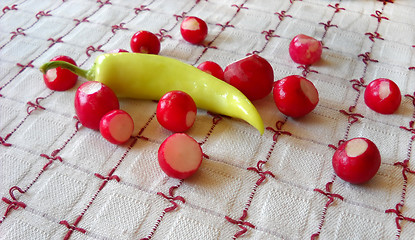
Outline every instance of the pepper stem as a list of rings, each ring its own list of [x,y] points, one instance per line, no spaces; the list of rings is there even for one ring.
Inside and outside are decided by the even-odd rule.
[[[44,64],[39,68],[42,73],[45,74],[48,70],[60,67],[69,70],[75,74],[88,80],[94,80],[94,77],[92,72],[91,71],[82,69],[77,66],[67,62],[63,61],[51,61]]]

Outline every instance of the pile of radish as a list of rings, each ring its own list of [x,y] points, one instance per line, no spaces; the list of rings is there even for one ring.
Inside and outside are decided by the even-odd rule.
[[[272,66],[266,59],[254,54],[229,64],[225,69],[213,61],[204,61],[196,67],[208,73],[240,90],[249,99],[253,101],[265,98],[272,92],[275,104],[279,111],[289,117],[296,118],[304,117],[315,109],[319,101],[319,94],[317,89],[311,81],[301,76],[293,75],[274,81],[274,72]],[[203,158],[203,153],[199,143],[186,133],[194,124],[197,114],[196,104],[190,95],[181,91],[172,91],[165,94],[158,102],[156,112],[157,120],[162,127],[173,133],[161,143],[158,152],[158,161],[161,168],[168,176],[183,179],[191,176],[200,168]],[[77,117],[84,127],[99,130],[103,138],[114,144],[124,144],[130,139],[134,129],[134,120],[128,113],[120,109],[119,102],[115,94],[110,88],[99,82],[84,82],[76,91],[74,104]],[[335,173],[344,180],[356,184],[367,182],[377,173],[381,163],[381,159],[379,151],[373,142],[365,138],[354,138],[341,144],[333,155],[332,162]],[[401,94],[397,85],[392,80],[380,78],[370,83],[366,88],[364,99],[367,106],[371,109],[382,114],[393,114],[398,108],[401,101]],[[308,66],[317,62],[321,59],[323,48],[321,42],[309,36],[299,34],[293,38],[289,46],[288,52],[292,60],[296,63]],[[192,44],[201,44],[206,38],[208,34],[208,27],[205,20],[192,16],[184,18],[180,26],[180,31],[184,40]],[[48,71],[43,77],[47,88],[58,91],[64,91],[73,87],[76,83],[78,76],[68,70],[57,68]],[[160,39],[154,34],[145,30],[134,33],[130,41],[131,51],[136,53],[159,54],[160,50]],[[74,60],[66,56],[57,56],[50,61],[65,61],[76,65]],[[123,49],[116,49],[109,53],[128,52]]]

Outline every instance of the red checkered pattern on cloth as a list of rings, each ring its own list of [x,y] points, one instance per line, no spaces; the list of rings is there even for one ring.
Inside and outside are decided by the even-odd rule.
[[[0,239],[412,239],[415,234],[415,142],[415,24],[413,17],[415,2],[398,0],[394,1],[252,0],[223,1],[215,0],[187,0],[179,1],[157,0],[124,1],[116,0],[65,0],[61,1],[5,0],[0,3],[0,175]],[[295,119],[284,116],[276,108],[271,95],[254,103],[263,118],[267,130],[262,136],[245,122],[199,110],[195,124],[188,133],[198,141],[204,152],[203,164],[195,176],[185,180],[171,179],[162,172],[157,163],[157,150],[162,141],[172,133],[160,127],[155,117],[156,103],[149,101],[121,99],[121,107],[132,115],[136,128],[130,141],[120,147],[105,141],[98,132],[83,127],[74,116],[73,99],[76,87],[64,92],[48,90],[37,67],[57,55],[70,55],[82,68],[89,68],[98,55],[116,49],[129,49],[129,39],[138,30],[153,31],[161,41],[161,55],[172,57],[195,66],[204,61],[215,61],[223,67],[250,54],[257,54],[267,59],[273,65],[276,80],[292,74],[302,75],[314,83],[319,91],[320,101],[316,109],[305,118]],[[366,185],[350,185],[336,176],[331,166],[331,158],[340,143],[355,137],[368,137],[380,148],[382,164],[377,175]],[[380,115],[366,108],[363,98],[364,89],[369,82],[380,77],[393,79],[401,89],[404,101],[394,115]],[[288,46],[291,39],[300,33],[312,36],[321,41],[324,47],[322,60],[312,66],[295,64],[289,57]],[[185,16],[196,16],[206,20],[210,32],[203,43],[195,45],[185,42],[180,35],[180,23]],[[86,80],[80,77],[77,86]]]

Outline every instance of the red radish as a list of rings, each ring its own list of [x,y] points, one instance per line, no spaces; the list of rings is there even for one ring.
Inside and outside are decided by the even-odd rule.
[[[114,144],[123,144],[129,140],[133,132],[134,128],[134,124],[133,120],[130,115],[126,112],[122,110],[112,110],[103,116],[100,122],[100,132],[102,136],[110,142]]]
[[[121,49],[115,49],[108,52],[109,53],[116,53],[129,52],[127,50]]]
[[[252,101],[260,99],[265,97],[272,91],[272,87],[274,83],[274,73],[272,67],[267,60],[259,56],[254,54],[232,63],[227,66],[224,71],[224,80],[228,83],[240,90],[246,97]]]
[[[133,36],[130,41],[130,45],[132,52],[137,53],[158,54],[160,51],[160,41],[156,35],[148,31],[137,31]]]
[[[165,128],[171,131],[176,132],[184,132],[192,127],[196,117],[197,112],[197,108],[195,103],[191,96],[185,92],[179,91],[172,91],[165,94],[159,101],[157,106],[156,115],[158,122]]]
[[[380,78],[373,81],[367,86],[365,91],[364,98],[366,105],[373,110],[379,113],[384,114],[391,114],[395,112],[399,108],[401,101],[401,93],[399,87],[394,82],[389,79],[384,78]]]
[[[57,68],[48,70],[43,76],[44,81],[47,87],[52,90],[59,91],[65,91],[71,88],[76,84],[78,77],[77,75],[73,73],[69,70],[59,67]],[[67,56],[57,56],[51,59],[50,61],[63,61],[76,65],[76,62],[71,58]]]
[[[158,161],[161,168],[167,175],[174,178],[183,179],[187,178],[193,175],[199,168],[202,162],[203,156],[202,150],[198,142],[188,135],[184,133],[175,133],[167,138],[160,146],[158,152]]]
[[[303,34],[299,34],[293,38],[289,46],[289,53],[293,61],[297,63],[306,65],[310,65],[320,60],[322,52],[322,46],[321,42],[312,37]]]
[[[381,164],[381,158],[380,153],[377,147],[373,142],[368,139],[364,138],[354,138],[341,144],[334,154],[332,160],[334,170],[339,177],[348,182],[355,184],[359,184],[367,182],[375,176]]]
[[[74,100],[76,114],[79,120],[83,126],[96,130],[99,130],[100,121],[103,116],[110,111],[115,109],[119,109],[119,103],[118,99],[115,94],[110,88],[103,84],[99,82],[92,81],[83,83],[77,90],[75,94],[75,102]]]
[[[305,78],[297,75],[292,75],[277,81],[274,86],[273,93],[274,100],[278,109],[284,114],[291,117],[296,118],[304,116],[311,112],[317,105],[319,101],[319,97],[318,92],[313,83]]]
[[[193,16],[189,16],[191,17],[186,17],[182,22],[180,28],[181,34],[184,39],[190,43],[195,44],[201,43],[206,37],[208,33],[208,29],[207,25],[204,20],[201,19]]]
[[[210,74],[219,79],[224,80],[224,72],[220,65],[214,62],[210,61],[204,61],[196,67],[203,71]]]

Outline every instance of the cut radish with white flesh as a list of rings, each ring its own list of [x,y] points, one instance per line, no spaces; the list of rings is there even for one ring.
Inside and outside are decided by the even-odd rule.
[[[75,94],[75,98],[74,102],[76,114],[79,120],[83,126],[96,130],[99,130],[100,125],[100,121],[103,116],[110,111],[115,109],[119,109],[119,102],[117,97],[114,92],[110,88],[103,84],[99,82],[92,81],[83,83],[77,90]]]
[[[190,16],[191,17],[186,17],[181,24],[180,28],[181,34],[184,39],[190,43],[195,44],[201,43],[206,37],[208,33],[208,28],[206,22],[201,19],[196,17]]]
[[[134,124],[133,120],[130,115],[126,112],[122,110],[113,110],[103,116],[100,122],[100,131],[102,136],[110,142],[114,144],[122,144],[128,141],[130,138],[134,129]]]
[[[174,178],[183,179],[187,178],[193,175],[199,168],[202,162],[203,156],[202,150],[199,144],[193,138],[188,135],[184,133],[175,133],[167,138],[160,146],[158,153],[158,161],[161,168],[167,175]]]
[[[367,86],[365,90],[364,97],[365,102],[368,107],[376,112],[383,114],[391,114],[395,112],[399,108],[401,101],[401,93],[399,88],[396,83],[388,79],[380,78],[373,81]]]
[[[194,101],[190,95],[184,92],[180,91],[171,91],[162,96],[157,105],[156,115],[157,119],[161,126],[171,131],[176,132],[184,132],[191,128],[195,122],[197,111],[197,107]]]
[[[64,69],[60,67],[57,68],[48,70],[43,76],[44,81],[47,87],[52,90],[59,91],[63,91],[67,90],[71,88],[76,84],[78,77],[77,75],[66,69]],[[57,56],[50,60],[51,61],[63,61],[76,65],[75,61],[71,58],[67,56]]]
[[[320,60],[323,48],[321,42],[309,36],[303,34],[299,34],[293,38],[289,46],[289,53],[293,61],[297,63],[306,65],[310,65]]]
[[[274,100],[278,109],[284,114],[294,118],[298,118],[306,115],[312,111],[317,105],[319,101],[319,95],[317,90],[313,83],[305,78],[297,75],[291,75],[277,81],[274,85],[273,94]]]
[[[367,182],[375,176],[380,166],[381,162],[381,158],[380,153],[377,147],[373,142],[368,139],[364,138],[354,138],[341,144],[334,154],[332,160],[334,170],[339,177],[348,182],[355,184],[359,184]]]

